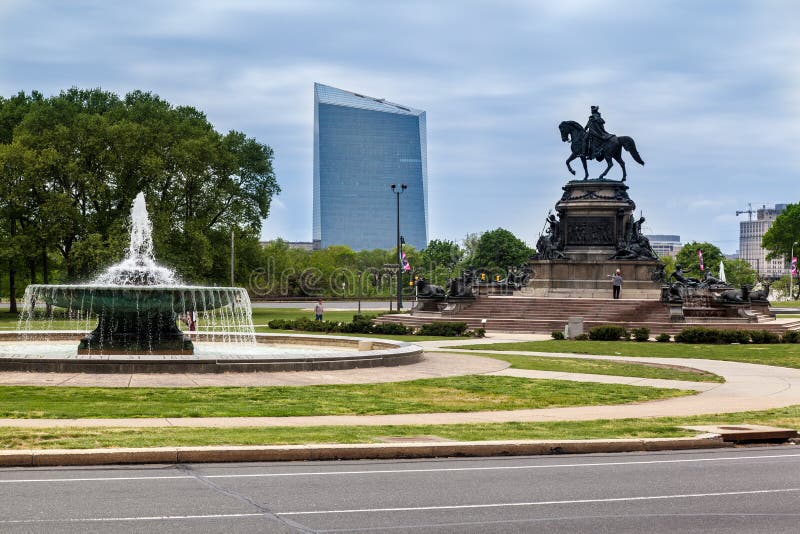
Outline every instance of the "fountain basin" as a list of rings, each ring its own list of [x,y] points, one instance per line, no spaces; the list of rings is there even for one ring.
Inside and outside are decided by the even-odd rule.
[[[237,293],[242,289],[231,287],[170,286],[97,285],[91,284],[53,285],[34,284],[29,286],[34,297],[48,304],[71,310],[92,313],[118,312],[125,313],[179,313],[189,311],[205,311],[215,309],[229,304],[231,300],[231,293]]]
[[[79,354],[122,354],[146,352],[152,354],[193,354],[192,340],[177,327],[179,314],[205,312],[229,306],[229,313],[223,315],[236,335],[252,336],[252,327],[249,318],[249,299],[244,289],[231,287],[104,285],[90,284],[52,285],[32,284],[26,289],[25,300],[27,309],[35,310],[38,302],[65,309],[68,316],[97,319],[97,326],[81,340],[78,349]]]
[[[385,339],[297,334],[255,334],[256,343],[218,343],[224,334],[208,332],[193,333],[191,337],[196,347],[195,354],[156,354],[145,352],[141,354],[80,354],[75,351],[75,341],[86,333],[77,331],[32,331],[28,332],[0,332],[0,371],[67,372],[98,373],[208,373],[330,370],[385,366],[395,366],[416,363],[423,358],[423,348],[409,343]]]

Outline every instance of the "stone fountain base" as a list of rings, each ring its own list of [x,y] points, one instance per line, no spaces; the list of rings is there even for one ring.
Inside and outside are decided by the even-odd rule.
[[[79,342],[78,355],[115,355],[128,354],[189,355],[194,354],[193,342],[176,326],[177,314],[171,313],[142,314],[137,313],[106,313],[99,316],[98,326]]]

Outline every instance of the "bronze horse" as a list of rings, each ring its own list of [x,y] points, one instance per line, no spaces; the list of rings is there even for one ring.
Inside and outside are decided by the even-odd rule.
[[[597,178],[602,180],[613,166],[612,159],[617,161],[622,168],[623,174],[621,181],[625,181],[627,176],[625,164],[621,156],[623,148],[628,151],[637,163],[644,165],[644,161],[641,158],[631,137],[614,135],[602,145],[602,157],[598,157],[596,161],[606,161],[608,168]],[[587,180],[589,175],[586,163],[587,155],[584,151],[586,131],[580,124],[574,121],[564,121],[559,124],[559,128],[563,142],[571,142],[571,156],[565,161],[570,174],[576,175],[569,163],[579,157],[586,173],[583,180]]]

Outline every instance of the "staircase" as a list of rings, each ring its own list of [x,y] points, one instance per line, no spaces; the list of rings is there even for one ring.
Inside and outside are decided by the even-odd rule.
[[[469,307],[451,315],[435,313],[416,312],[412,315],[406,314],[385,315],[375,320],[380,323],[399,322],[413,328],[428,323],[446,321],[466,322],[470,328],[484,327],[488,332],[549,333],[555,330],[562,331],[570,317],[583,317],[585,330],[599,325],[608,324],[622,325],[629,329],[645,327],[653,334],[665,333],[674,334],[689,326],[699,326],[722,329],[754,329],[774,331],[780,333],[786,330],[800,330],[800,320],[789,323],[779,323],[769,316],[758,314],[756,323],[742,318],[707,318],[695,320],[689,317],[685,322],[670,322],[667,306],[657,300],[586,298],[546,298],[507,296],[480,297]]]

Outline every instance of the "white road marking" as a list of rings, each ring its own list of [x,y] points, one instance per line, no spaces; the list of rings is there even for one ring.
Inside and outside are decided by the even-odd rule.
[[[800,488],[756,490],[725,492],[625,497],[614,498],[524,502],[463,505],[357,509],[275,512],[275,516],[295,516],[395,512],[476,509],[515,507],[525,507],[549,505],[582,504],[624,502],[731,496],[784,493],[791,492],[800,492]],[[260,517],[266,515],[262,513],[237,513],[232,514],[183,515],[177,516],[160,516],[85,518],[0,520],[0,525],[5,524],[71,523],[94,522],[168,521]]]
[[[40,519],[0,520],[0,524],[20,524],[43,523],[71,523],[94,522],[114,522],[137,521],[156,521],[179,520],[213,519],[224,518],[233,518],[262,517],[266,515],[262,513],[241,513],[237,514],[219,514],[197,515],[171,516],[159,516],[125,517],[91,518]]]
[[[726,492],[687,494],[624,497],[614,498],[547,501],[508,503],[440,506],[410,507],[364,509],[313,511],[279,512],[275,515],[282,516],[341,514],[387,512],[448,510],[497,508],[508,507],[524,507],[546,505],[581,504],[640,501],[678,499],[692,498],[782,493],[800,491],[800,488],[787,488],[785,489],[757,490]]]
[[[243,473],[235,474],[203,475],[209,479],[244,478],[295,477],[302,476],[323,476],[389,474],[424,473],[519,470],[566,468],[605,467],[666,464],[735,461],[770,459],[795,458],[800,457],[800,453],[794,454],[760,455],[713,458],[694,458],[671,460],[656,460],[621,462],[604,462],[513,466],[469,467],[414,469],[374,470],[334,471],[271,473]],[[0,484],[50,482],[94,482],[117,481],[194,479],[194,477],[182,475],[168,476],[115,477],[24,479],[8,479],[0,480]]]

